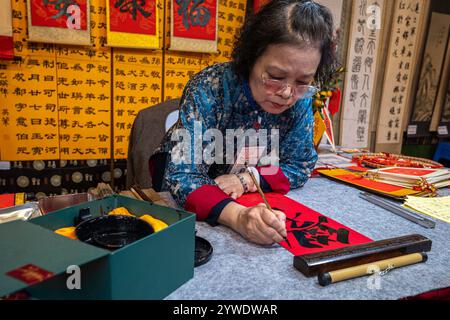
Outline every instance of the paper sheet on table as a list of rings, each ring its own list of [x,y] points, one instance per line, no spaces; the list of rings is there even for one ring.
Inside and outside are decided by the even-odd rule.
[[[286,214],[286,220],[287,240],[279,243],[284,248],[296,256],[332,250],[345,247],[367,243],[372,241],[371,239],[346,226],[311,209],[283,195],[276,193],[266,193],[265,196],[272,209],[281,211]],[[264,202],[259,193],[248,193],[237,199],[238,203],[247,207],[251,207]]]
[[[403,206],[403,207],[415,210],[419,212],[430,216],[448,223],[450,223],[450,196],[443,197],[429,198],[425,198],[410,196],[408,196]]]

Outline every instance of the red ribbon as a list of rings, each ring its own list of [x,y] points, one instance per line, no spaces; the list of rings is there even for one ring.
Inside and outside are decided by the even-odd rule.
[[[334,91],[331,97],[328,105],[328,109],[330,113],[330,115],[332,115],[336,114],[339,110],[340,107],[341,93],[340,89],[336,89],[338,90]]]

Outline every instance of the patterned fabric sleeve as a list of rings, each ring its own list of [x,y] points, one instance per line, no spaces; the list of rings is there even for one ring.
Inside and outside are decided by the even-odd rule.
[[[183,138],[174,139],[181,142],[174,142],[168,161],[165,177],[165,181],[178,204],[187,210],[196,213],[198,221],[207,219],[212,209],[219,203],[231,198],[219,188],[213,179],[209,178],[208,171],[210,166],[203,161],[202,154],[206,144],[198,134],[201,132],[202,136],[207,129],[216,128],[217,120],[217,109],[219,104],[216,100],[217,95],[211,89],[215,84],[209,86],[199,81],[193,82],[189,81],[181,98],[178,128],[174,133],[181,132],[180,129],[187,133]],[[191,151],[183,152],[182,144],[189,146]],[[194,138],[194,131],[196,131],[197,142]]]
[[[280,166],[282,171],[289,181],[291,189],[295,189],[304,185],[310,177],[318,158],[313,142],[314,120],[312,109],[312,99],[303,100],[296,108],[296,114],[293,126],[286,136],[281,139],[280,144]]]
[[[310,176],[317,160],[317,154],[314,148],[313,141],[313,137],[314,119],[312,114],[311,99],[300,101],[293,111],[294,119],[292,127],[286,135],[280,138],[280,167],[273,166],[259,167],[257,168],[265,184],[274,192],[285,194],[290,190],[298,188],[304,185]]]

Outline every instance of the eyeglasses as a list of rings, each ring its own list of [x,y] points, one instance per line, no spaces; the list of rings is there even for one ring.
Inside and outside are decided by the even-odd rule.
[[[317,87],[309,85],[291,85],[281,80],[274,79],[269,76],[262,73],[261,76],[263,84],[267,91],[276,94],[280,94],[285,91],[288,86],[289,86],[291,90],[291,94],[289,98],[295,97],[297,99],[308,99],[313,97],[319,90]]]

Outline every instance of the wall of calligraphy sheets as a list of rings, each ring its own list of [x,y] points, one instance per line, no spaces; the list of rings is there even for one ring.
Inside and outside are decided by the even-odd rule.
[[[207,54],[169,51],[169,26],[170,0],[158,3],[158,9],[161,50],[115,48],[107,46],[106,21],[106,6],[109,0],[90,0],[90,16],[91,46],[76,46],[27,42],[27,11],[26,0],[13,0],[12,5],[12,17],[15,60],[0,60],[0,161],[51,160],[126,159],[129,133],[135,116],[141,109],[175,97],[180,97],[186,82],[205,66],[230,59],[235,34],[244,22],[246,9],[246,0],[218,0],[218,53]],[[167,33],[163,40],[163,29]]]
[[[417,0],[396,0],[392,29],[392,34],[390,42],[386,67],[384,84],[382,93],[381,104],[377,128],[376,149],[382,151],[400,153],[403,139],[403,133],[406,126],[406,118],[414,97],[412,93],[412,88],[414,83],[415,69],[422,49],[423,27],[429,5],[429,1]]]
[[[230,60],[234,36],[245,20],[246,0],[218,0],[218,53],[189,53],[169,50],[170,28],[170,0],[158,2],[159,49],[135,49],[107,46],[107,4],[117,0],[89,0],[91,46],[55,44],[28,41],[27,10],[27,0],[11,0],[14,53],[14,60],[0,60],[0,194],[6,192],[27,192],[32,199],[55,194],[85,192],[100,182],[113,183],[115,191],[125,189],[126,161],[129,135],[135,116],[142,109],[172,98],[180,97],[188,79],[208,65]]]

